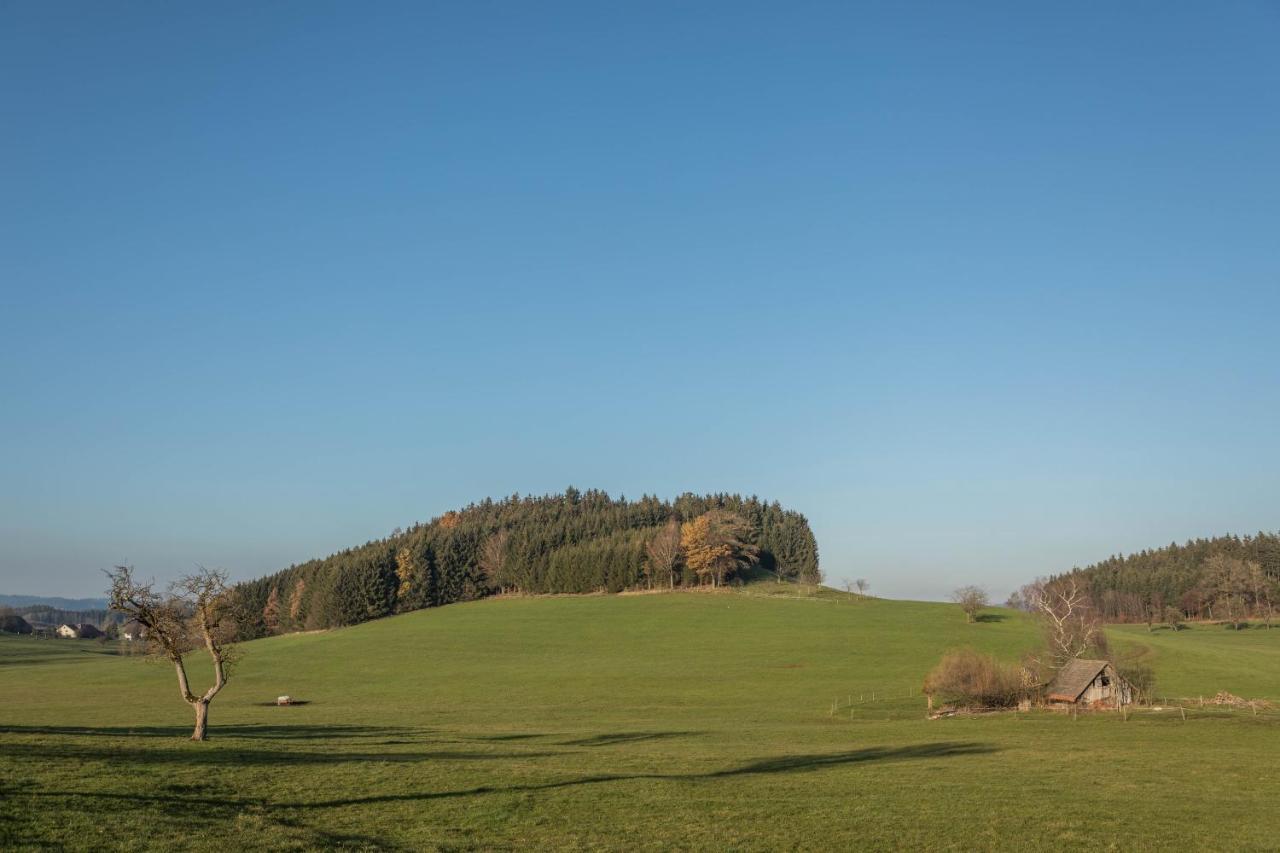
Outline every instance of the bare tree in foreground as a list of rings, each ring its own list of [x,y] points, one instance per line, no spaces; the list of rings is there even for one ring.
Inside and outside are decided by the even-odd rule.
[[[971,585],[956,589],[952,594],[952,600],[959,605],[966,616],[966,621],[970,623],[975,622],[978,614],[987,605],[989,601],[987,592],[980,587]]]
[[[172,584],[167,597],[153,591],[153,583],[143,583],[135,579],[131,567],[118,566],[108,574],[111,582],[109,597],[111,609],[124,614],[144,628],[145,639],[151,651],[174,663],[181,697],[195,710],[195,725],[191,740],[203,741],[208,738],[208,706],[226,684],[233,660],[232,649],[235,633],[232,599],[225,572],[203,569],[194,574],[183,576]],[[213,663],[214,684],[198,696],[190,688],[184,657],[202,644]]]
[[[648,576],[649,586],[652,590],[656,578],[660,582],[665,579],[668,587],[673,589],[676,570],[681,557],[681,533],[679,521],[672,517],[646,545],[645,571]]]

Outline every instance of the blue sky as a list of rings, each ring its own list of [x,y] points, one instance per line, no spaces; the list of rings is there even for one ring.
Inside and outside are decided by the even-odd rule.
[[[829,578],[866,576],[880,595],[941,598],[960,583],[984,583],[997,597],[1035,575],[1186,537],[1280,527],[1280,6],[1269,2],[1210,4],[770,4],[239,3],[221,6],[23,2],[0,4],[0,592],[78,595],[100,591],[98,569],[122,561],[163,578],[204,563],[247,578],[355,543],[485,496],[595,487],[629,495],[729,490],[776,498],[810,516]]]

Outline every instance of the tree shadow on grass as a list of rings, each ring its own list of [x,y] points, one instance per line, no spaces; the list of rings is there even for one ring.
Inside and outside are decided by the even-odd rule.
[[[593,747],[627,744],[681,737],[690,737],[702,734],[701,732],[685,731],[652,731],[650,732],[631,732],[609,733],[573,740],[559,741],[562,745]]]
[[[426,734],[432,730],[408,727],[337,724],[265,724],[219,725],[215,723],[210,728],[210,739],[233,738],[304,740],[324,740],[366,738],[408,737]],[[44,726],[0,725],[0,734],[45,735],[84,737],[148,737],[181,739],[189,736],[193,725],[173,726]]]
[[[525,793],[607,783],[644,780],[681,782],[711,780],[741,776],[818,771],[835,767],[860,764],[949,758],[990,754],[999,750],[991,744],[940,742],[892,748],[877,747],[834,753],[790,755],[759,759],[736,767],[710,772],[674,774],[649,773],[631,774],[601,774],[551,782],[504,786],[485,786],[451,791],[397,794],[277,805],[294,809],[319,809],[383,803],[424,801],[457,798],[496,793]]]
[[[203,795],[198,788],[190,793],[176,788],[177,793],[40,791],[24,791],[28,796],[82,798],[126,801],[137,805],[151,803],[159,807],[196,805],[234,809],[257,808],[292,810],[311,810],[460,798],[499,793],[527,793],[617,782],[640,781],[696,782],[742,776],[810,772],[852,765],[979,756],[1000,751],[994,745],[980,743],[940,742],[897,747],[874,747],[834,753],[788,755],[758,759],[736,767],[700,773],[675,773],[601,774],[540,783],[475,787],[456,790],[394,794],[300,802],[270,802]],[[536,754],[527,753],[519,755],[484,754],[489,758],[507,757],[524,758]],[[365,756],[346,754],[345,760],[365,760]],[[375,761],[395,754],[367,756]]]
[[[383,763],[414,763],[430,761],[477,761],[522,760],[563,755],[560,751],[503,752],[471,750],[351,751],[330,747],[315,750],[246,748],[222,745],[212,741],[198,745],[133,748],[114,746],[97,746],[84,743],[0,742],[0,757],[41,761],[59,760],[112,762],[139,766],[168,765],[210,767],[248,767],[267,766],[279,768],[298,766],[333,765],[364,762]]]
[[[7,791],[0,785],[0,800],[7,794],[42,798],[45,807],[72,811],[97,824],[112,827],[118,843],[130,839],[161,849],[167,844],[186,846],[202,838],[224,837],[228,845],[236,848],[239,838],[259,836],[265,831],[272,833],[271,845],[287,849],[400,850],[402,846],[379,836],[310,825],[294,815],[261,801],[220,797],[207,793],[213,785],[167,785],[165,794],[139,797],[128,793],[32,792],[29,788]],[[0,849],[63,849],[68,839],[57,837],[58,830],[45,825],[0,814]],[[170,824],[161,823],[161,818],[172,819]]]
[[[981,613],[974,616],[974,621],[978,623],[1000,623],[1007,620],[1007,615],[1002,613]]]

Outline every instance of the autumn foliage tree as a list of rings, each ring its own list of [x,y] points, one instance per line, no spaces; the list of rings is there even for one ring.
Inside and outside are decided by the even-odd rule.
[[[419,570],[417,563],[411,549],[406,546],[398,549],[395,556],[397,584],[397,601],[407,600],[413,590],[414,580]]]
[[[705,513],[684,524],[681,529],[681,546],[686,564],[705,584],[708,579],[715,588],[734,572],[755,562],[759,549],[749,541],[751,530],[741,517],[733,513],[717,509]]]
[[[266,604],[263,609],[263,622],[267,632],[273,634],[278,632],[280,627],[280,605],[278,588],[274,586],[270,590]]]
[[[294,585],[289,604],[289,618],[291,623],[295,625],[300,621],[301,614],[306,588],[306,583],[304,579],[299,578]]]

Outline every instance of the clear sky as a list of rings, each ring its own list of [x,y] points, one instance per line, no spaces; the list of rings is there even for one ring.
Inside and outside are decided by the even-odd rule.
[[[879,595],[939,598],[961,583],[984,583],[996,597],[1035,575],[1190,536],[1280,529],[1280,6],[1274,2],[1176,3],[482,3],[31,3],[0,3],[0,592],[93,596],[105,585],[97,569],[125,561],[162,578],[203,563],[247,578],[378,536],[484,496],[594,487],[628,495],[734,490],[778,499],[811,518],[829,578],[865,576]]]

